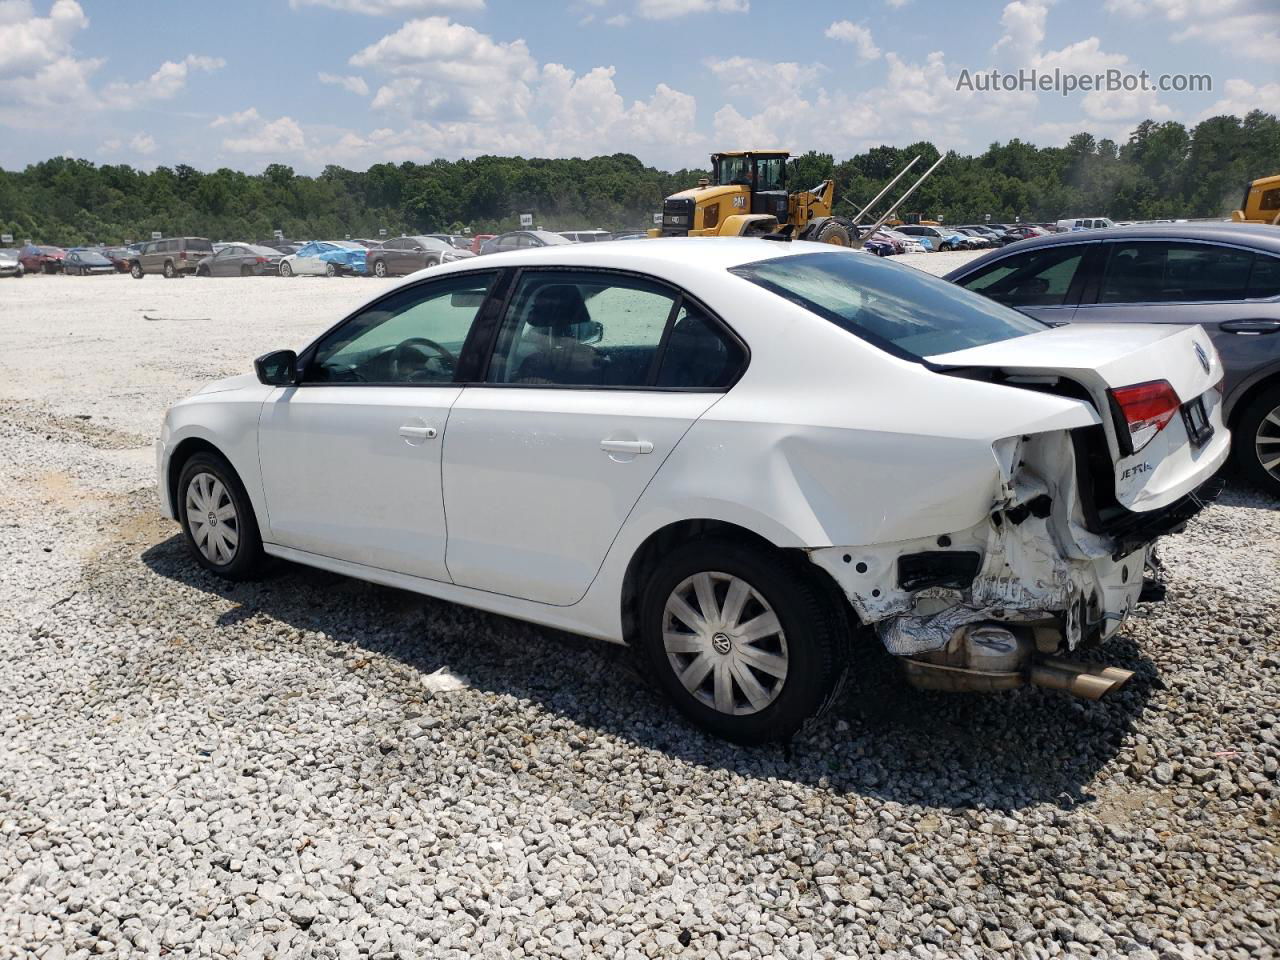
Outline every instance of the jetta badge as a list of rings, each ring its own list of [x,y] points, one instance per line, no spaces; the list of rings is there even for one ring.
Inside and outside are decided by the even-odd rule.
[[[1209,374],[1211,370],[1211,364],[1207,353],[1199,342],[1195,342],[1194,346],[1196,354],[1205,373]]]

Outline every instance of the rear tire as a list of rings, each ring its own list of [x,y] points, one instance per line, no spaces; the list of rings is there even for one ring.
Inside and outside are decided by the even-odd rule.
[[[196,561],[207,570],[230,580],[249,580],[261,574],[266,561],[252,504],[234,469],[222,456],[209,452],[201,452],[192,456],[183,466],[175,491],[175,508],[186,540]]]
[[[240,277],[248,277],[253,276],[253,269],[246,265],[242,265],[240,272]]]
[[[333,278],[338,277],[338,269],[336,265],[332,263],[326,264],[325,273],[326,277]]]
[[[695,724],[729,741],[747,745],[788,740],[809,720],[826,711],[838,692],[847,666],[844,617],[831,598],[797,562],[781,554],[731,539],[708,538],[690,541],[665,556],[644,589],[640,609],[638,651],[646,668],[679,710]],[[675,610],[699,622],[690,625]]]
[[[163,268],[163,274],[166,279],[172,279],[177,276],[177,272],[173,262],[171,261],[165,261]]]
[[[381,279],[387,277],[387,267],[385,261],[380,259],[374,261],[373,270],[374,276]]]
[[[1280,383],[1269,387],[1253,398],[1237,419],[1233,435],[1233,457],[1240,472],[1250,481],[1271,495],[1280,498]]]

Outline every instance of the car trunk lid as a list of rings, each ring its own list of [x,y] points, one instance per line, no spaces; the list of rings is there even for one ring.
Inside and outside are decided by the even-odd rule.
[[[1222,421],[1220,392],[1214,389],[1222,380],[1223,368],[1209,337],[1200,327],[1138,324],[1092,325],[1068,326],[925,358],[941,372],[960,375],[986,370],[1008,386],[1068,394],[1084,391],[1102,419],[1114,472],[1116,501],[1130,510],[1153,510],[1167,505],[1191,492],[1210,477],[1227,455],[1228,435]]]

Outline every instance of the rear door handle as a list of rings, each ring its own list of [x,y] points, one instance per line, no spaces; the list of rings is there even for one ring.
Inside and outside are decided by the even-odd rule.
[[[434,439],[437,434],[436,428],[428,426],[407,425],[400,426],[399,431],[399,436],[409,439]]]
[[[603,451],[611,453],[634,454],[650,454],[653,449],[653,443],[645,440],[614,440],[606,439],[601,441],[600,447]]]
[[[1258,318],[1260,319],[1240,319],[1223,322],[1219,326],[1222,331],[1234,334],[1259,335],[1280,332],[1280,320]]]

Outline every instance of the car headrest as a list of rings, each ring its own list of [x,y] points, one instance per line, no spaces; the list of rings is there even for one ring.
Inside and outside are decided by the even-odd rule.
[[[553,329],[567,327],[590,319],[581,293],[578,287],[570,284],[553,284],[535,290],[525,322],[530,326],[541,329]]]

